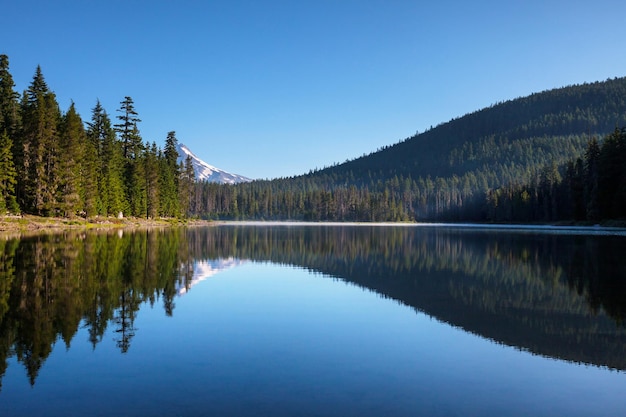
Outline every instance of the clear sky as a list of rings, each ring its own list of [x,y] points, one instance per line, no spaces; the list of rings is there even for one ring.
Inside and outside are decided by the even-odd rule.
[[[8,54],[17,92],[22,92],[30,83],[38,64],[64,112],[73,100],[84,121],[88,121],[97,99],[113,118],[125,96],[132,97],[142,122],[138,125],[144,140],[163,146],[168,131],[175,130],[177,138],[205,161],[224,170],[254,178],[270,178],[292,176],[366,154],[447,121],[495,103],[552,88],[626,75],[626,3],[622,0],[569,1],[541,0],[482,1],[314,0],[221,1],[119,0],[8,0],[0,7],[0,53]]]

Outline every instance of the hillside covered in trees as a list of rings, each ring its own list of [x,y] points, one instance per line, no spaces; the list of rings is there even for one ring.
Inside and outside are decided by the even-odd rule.
[[[84,123],[73,105],[63,114],[39,67],[24,94],[15,93],[7,55],[0,55],[0,212],[63,216],[115,216],[119,214],[140,217],[194,217],[210,219],[268,219],[328,221],[485,221],[510,222],[601,221],[626,218],[626,132],[619,127],[626,126],[626,77],[555,89],[500,103],[453,120],[362,157],[303,175],[234,185],[195,182],[191,164],[177,165],[176,132],[169,132],[163,149],[142,139],[139,128],[140,119],[131,97],[123,98],[113,120],[97,101],[88,122]]]
[[[501,103],[450,121],[369,155],[298,177],[243,184],[231,189],[207,184],[203,190],[202,207],[197,213],[211,213],[215,216],[234,218],[375,221],[514,221],[518,222],[593,221],[624,218],[626,204],[599,201],[615,193],[626,194],[625,134],[617,127],[626,125],[626,77],[601,82],[564,87]]]

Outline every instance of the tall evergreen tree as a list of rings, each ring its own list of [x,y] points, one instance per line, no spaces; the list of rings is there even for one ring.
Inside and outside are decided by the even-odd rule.
[[[13,160],[12,150],[13,146],[12,142],[8,135],[6,130],[0,132],[0,216],[7,212],[17,213],[19,210],[15,195],[15,188],[17,173]]]
[[[74,103],[72,103],[69,109],[62,119],[60,134],[60,147],[61,157],[59,161],[59,184],[57,197],[61,214],[70,217],[83,209],[84,205],[82,199],[84,195],[82,187],[82,180],[84,172],[81,165],[84,163],[86,138],[82,120],[76,111]]]
[[[153,141],[151,148],[146,151],[145,161],[145,173],[147,202],[147,211],[146,216],[149,218],[154,218],[158,216],[159,212],[159,206],[160,200],[159,196],[160,192],[159,169],[159,164],[158,157],[159,151],[156,144]]]
[[[92,148],[94,148],[98,157],[97,165],[99,169],[98,180],[98,213],[105,215],[111,215],[116,216],[121,212],[126,212],[128,205],[125,197],[123,173],[124,171],[124,164],[121,145],[117,140],[109,116],[98,101],[96,105],[92,110],[92,116],[91,121],[88,125],[87,134]]]
[[[124,176],[124,163],[121,148],[115,138],[115,136],[111,130],[106,136],[103,145],[103,149],[101,161],[107,160],[103,168],[103,176],[104,190],[103,201],[105,201],[105,210],[108,215],[118,215],[118,213],[128,213],[130,205],[125,195]]]
[[[120,104],[120,108],[118,112],[122,113],[116,117],[121,122],[114,125],[114,127],[119,136],[122,143],[123,157],[127,159],[135,159],[142,148],[142,142],[137,129],[137,124],[142,121],[137,117],[138,115],[134,107],[134,103],[131,97],[127,96]]]
[[[164,155],[167,162],[170,166],[178,166],[178,159],[179,155],[177,149],[178,142],[175,131],[170,131],[167,135],[165,143],[164,151]]]
[[[606,137],[603,143],[598,156],[598,202],[601,218],[620,218],[626,215],[626,189],[623,189],[626,185],[626,130],[616,128],[615,131]]]
[[[177,141],[174,130],[168,133],[165,143],[164,153],[160,172],[161,192],[160,196],[161,200],[161,214],[168,217],[179,215],[179,205],[180,201],[178,195],[179,167],[178,162]]]
[[[60,118],[60,111],[54,94],[49,90],[44,78],[40,67],[38,66],[32,82],[25,94],[25,98],[22,103],[23,129],[19,146],[21,151],[20,165],[18,167],[18,197],[24,210],[31,211],[38,214],[51,215],[56,207],[56,192],[59,178],[58,171],[59,150],[58,145],[58,126]]]
[[[139,138],[139,143],[138,147],[134,148],[132,152],[132,157],[125,160],[126,165],[125,170],[126,197],[130,207],[130,214],[137,217],[142,217],[146,215],[147,209],[147,193],[145,178],[145,152],[136,124],[132,132],[133,137]]]
[[[187,155],[180,177],[179,186],[180,210],[183,217],[189,217],[191,210],[191,204],[195,199],[193,193],[195,189],[195,176],[191,156]]]
[[[0,57],[0,201],[0,212],[19,212],[19,207],[17,203],[16,196],[17,171],[15,164],[15,158],[16,154],[21,155],[21,150],[17,153],[15,148],[20,128],[21,116],[19,101],[19,94],[14,91],[14,82],[11,74],[9,71],[9,59],[7,55],[1,54]]]
[[[82,191],[81,198],[83,206],[82,209],[86,217],[91,217],[97,215],[99,210],[99,205],[100,199],[98,186],[101,174],[99,165],[98,150],[95,143],[87,138],[85,134],[85,139],[83,149],[83,160],[80,166],[81,190]]]
[[[599,175],[598,171],[600,148],[597,138],[593,137],[590,141],[585,152],[585,164],[584,199],[586,202],[586,219],[593,221],[600,219],[599,199]]]
[[[559,212],[558,189],[561,179],[556,163],[552,162],[550,165],[543,168],[540,175],[540,183],[541,195],[544,197],[541,203],[541,207],[543,211],[543,220],[546,221],[557,220]]]
[[[586,219],[584,200],[584,163],[582,158],[577,158],[576,161],[571,161],[567,163],[564,182],[566,189],[564,190],[566,195],[566,204],[567,208],[564,214],[566,218],[570,218],[577,221],[581,221]]]
[[[19,94],[14,91],[14,82],[9,70],[9,60],[7,55],[2,54],[0,57],[0,134],[5,130],[11,140],[14,140],[19,128],[20,117],[19,100]]]
[[[115,127],[120,139],[124,161],[124,182],[126,190],[126,200],[128,203],[128,210],[124,210],[135,216],[146,216],[147,204],[145,176],[144,154],[145,150],[137,124],[141,121],[138,117],[132,98],[127,96],[118,110],[121,114],[116,117],[121,121]]]
[[[97,157],[100,158],[102,151],[103,139],[106,133],[107,129],[111,129],[109,117],[98,99],[92,111],[91,116],[91,121],[86,123],[87,127],[86,131],[88,140],[91,141],[96,152]],[[108,121],[108,126],[105,126],[107,119]]]

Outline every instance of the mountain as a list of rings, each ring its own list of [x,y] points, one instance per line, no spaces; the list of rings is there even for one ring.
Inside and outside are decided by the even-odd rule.
[[[626,181],[626,131],[615,129],[626,125],[626,77],[563,87],[499,103],[454,119],[365,156],[300,176],[239,184],[228,193],[215,189],[203,190],[204,206],[198,208],[198,214],[227,219],[338,221],[433,221],[510,222],[597,221],[626,217]]]
[[[527,182],[529,172],[554,162],[558,165],[581,155],[591,137],[601,138],[610,133],[617,127],[626,125],[626,76],[598,82],[569,86],[536,93],[529,96],[505,101],[449,121],[368,155],[325,169],[310,173],[307,177],[320,179],[325,184],[351,184],[371,186],[377,182],[400,178],[443,178],[462,177],[468,174],[485,178],[487,187],[498,187],[513,182]]]
[[[253,181],[251,179],[240,175],[230,173],[210,165],[199,158],[187,147],[181,143],[177,143],[177,151],[179,156],[178,161],[184,164],[187,156],[191,156],[192,163],[194,170],[196,180],[216,183],[229,184],[234,184]]]

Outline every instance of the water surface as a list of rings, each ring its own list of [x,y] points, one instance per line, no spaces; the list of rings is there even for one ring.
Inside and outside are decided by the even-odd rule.
[[[68,233],[0,241],[0,408],[3,416],[48,415],[190,416],[211,415],[319,415],[606,416],[621,415],[626,408],[626,328],[626,272],[624,236],[553,231],[431,227],[260,225],[230,226],[129,233]]]

